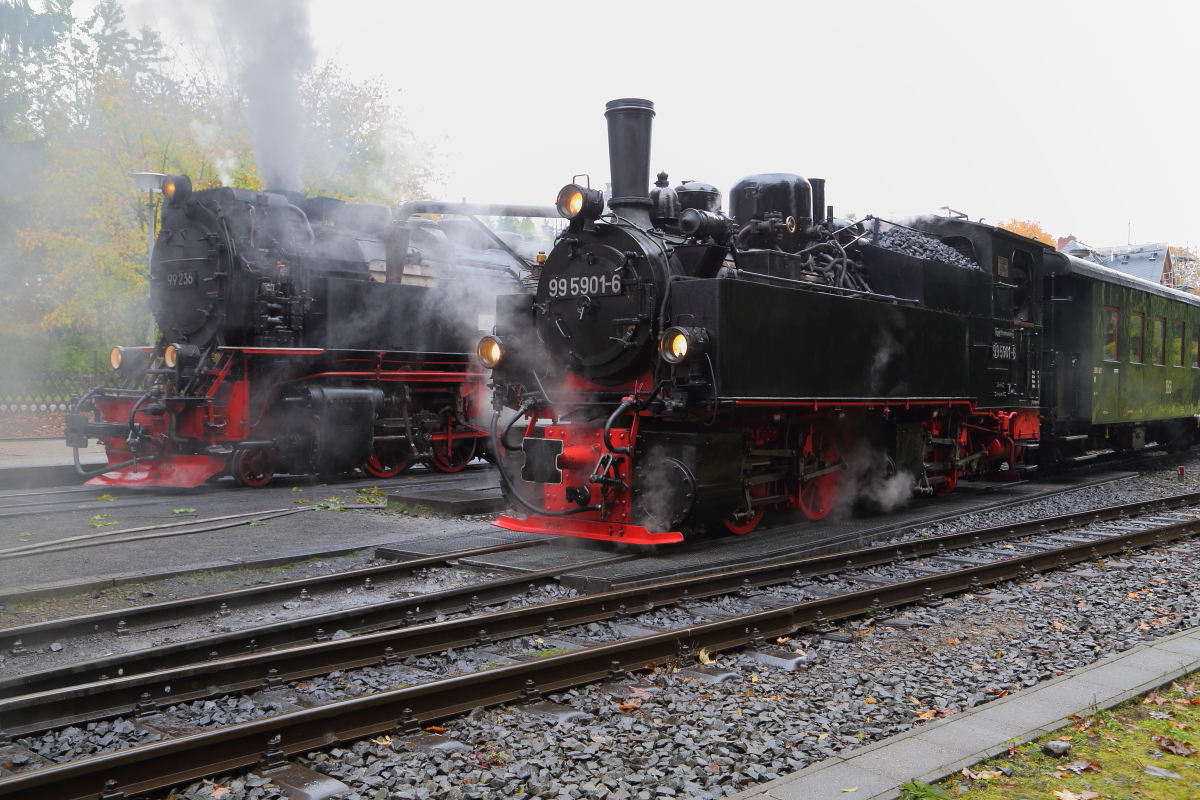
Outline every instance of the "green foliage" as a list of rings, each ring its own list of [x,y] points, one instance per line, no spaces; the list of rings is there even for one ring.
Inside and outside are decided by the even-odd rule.
[[[246,96],[224,77],[238,72],[229,64],[200,64],[183,73],[155,30],[129,31],[117,0],[101,0],[87,17],[78,16],[71,0],[45,0],[42,11],[33,11],[24,0],[0,1],[0,337],[10,344],[0,355],[0,371],[91,371],[94,353],[105,353],[111,344],[144,344],[149,321],[146,251],[151,212],[127,175],[133,172],[187,173],[197,190],[225,185],[262,189],[246,119]],[[421,196],[434,177],[431,154],[415,140],[380,80],[353,81],[332,64],[324,64],[301,78],[301,97],[306,115],[303,179],[307,193],[395,204]],[[10,165],[31,166],[22,177]]]
[[[950,796],[939,788],[914,779],[900,786],[901,792],[899,800],[950,800]]]

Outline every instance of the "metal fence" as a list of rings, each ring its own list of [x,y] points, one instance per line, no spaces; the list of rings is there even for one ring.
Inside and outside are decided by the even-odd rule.
[[[78,397],[96,384],[97,376],[92,374],[47,373],[0,373],[0,412],[65,411],[72,397]]]

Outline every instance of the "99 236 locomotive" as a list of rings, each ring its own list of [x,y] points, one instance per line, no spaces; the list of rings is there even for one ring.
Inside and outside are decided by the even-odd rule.
[[[89,391],[66,418],[67,445],[77,450],[94,437],[105,445],[109,464],[86,475],[96,485],[192,487],[226,473],[247,486],[265,486],[275,473],[334,474],[360,469],[373,477],[394,477],[418,459],[443,472],[456,472],[486,450],[487,431],[475,423],[484,401],[485,377],[470,353],[478,331],[491,329],[496,294],[522,290],[537,257],[538,242],[517,233],[492,231],[479,216],[558,217],[554,208],[417,201],[403,205],[395,215],[388,206],[286,192],[220,188],[192,192],[187,176],[168,176],[163,183],[164,202],[150,270],[151,307],[163,337],[155,347],[114,347],[109,360],[120,376],[119,386]],[[417,215],[455,215],[435,220]]]
[[[500,517],[501,528],[643,544],[674,543],[714,525],[739,535],[754,530],[768,510],[820,520],[839,505],[865,498],[883,506],[914,491],[944,495],[962,479],[1012,481],[1090,457],[1097,448],[1137,449],[1149,439],[1181,448],[1193,442],[1200,391],[1200,301],[1065,255],[1008,231],[958,218],[922,218],[906,226],[877,219],[839,220],[825,204],[825,182],[787,174],[752,175],[733,186],[728,216],[716,187],[688,181],[671,190],[664,174],[649,188],[652,102],[625,98],[607,104],[612,199],[585,186],[567,185],[557,205],[571,223],[550,252],[534,294],[499,297],[496,330],[477,346],[481,362],[494,370],[493,436],[505,491],[522,514]],[[1142,319],[1138,353],[1119,333]],[[1142,355],[1150,336],[1160,343],[1163,356]],[[1136,357],[1138,366],[1120,375],[1119,361]],[[502,408],[516,412],[501,426]]]

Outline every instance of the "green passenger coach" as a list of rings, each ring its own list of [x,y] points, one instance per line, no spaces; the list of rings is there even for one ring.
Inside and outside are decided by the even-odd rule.
[[[1044,398],[1043,445],[1052,444],[1053,453],[1042,452],[1042,465],[1083,460],[1094,450],[1136,451],[1153,442],[1177,449],[1193,442],[1200,408],[1200,297],[1139,279],[1098,264],[1048,250],[1045,256],[1045,373],[1048,377]]]

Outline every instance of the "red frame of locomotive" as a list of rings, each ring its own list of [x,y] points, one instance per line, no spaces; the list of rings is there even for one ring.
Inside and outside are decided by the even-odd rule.
[[[676,544],[685,540],[682,530],[653,533],[645,527],[631,523],[633,454],[615,451],[636,444],[640,418],[652,416],[650,411],[636,411],[628,428],[611,427],[607,444],[602,427],[576,424],[559,424],[552,410],[530,414],[525,436],[532,434],[539,419],[550,419],[552,424],[543,428],[542,436],[565,442],[557,463],[564,476],[561,484],[536,484],[542,487],[541,507],[553,512],[579,507],[565,495],[568,486],[587,485],[590,493],[588,503],[602,505],[602,510],[556,518],[532,514],[524,518],[502,515],[494,525],[516,531],[613,541],[636,545]],[[936,441],[949,424],[957,423],[957,440],[983,460],[1017,462],[1020,448],[1039,439],[1040,409],[1028,408],[977,410],[975,400],[939,398],[902,399],[886,400],[736,400],[733,415],[744,434],[760,448],[773,439],[771,429],[786,421],[826,428],[842,448],[854,447],[850,429],[855,416],[903,414],[912,421],[919,419]],[[785,513],[803,512],[809,519],[820,519],[830,511],[828,503],[812,514],[800,498],[806,483],[798,482],[784,500],[775,504]],[[948,494],[966,472],[957,465],[931,480],[930,490],[937,496]],[[602,388],[571,374],[569,388],[559,399],[559,406],[575,391],[577,401],[583,400],[583,392]],[[746,520],[725,522],[731,533],[750,533],[761,519],[765,506],[759,506],[759,511]],[[618,482],[605,484],[592,480],[594,470],[605,453],[612,456],[605,468],[606,476]],[[986,475],[990,480],[1020,480],[1017,471]],[[634,402],[645,397],[639,381],[625,400]],[[824,481],[836,493],[837,473],[832,472],[833,479]]]
[[[464,398],[469,420],[481,410],[486,387],[484,374],[470,361],[405,360],[402,354],[380,351],[371,353],[330,351],[316,348],[220,347],[221,358],[214,367],[203,371],[210,379],[203,395],[187,396],[172,393],[174,383],[164,385],[167,413],[155,417],[139,411],[135,418],[161,446],[158,452],[137,454],[134,465],[100,474],[87,481],[89,485],[192,488],[235,467],[232,461],[255,428],[270,422],[269,408],[283,385],[333,378],[384,384],[396,383],[411,387],[414,392],[440,393]],[[105,422],[124,423],[145,391],[138,389],[96,394],[91,399]],[[267,378],[271,386],[254,387],[250,359],[256,356],[282,356],[294,358],[291,374],[283,378]],[[122,437],[103,438],[109,468],[135,460],[135,455]],[[485,441],[489,433],[458,419],[458,432],[452,429],[428,436],[434,443],[469,438]],[[215,452],[184,453],[174,452],[172,438],[189,440],[193,450],[211,449]],[[174,369],[148,370],[148,374],[174,374]],[[259,441],[249,447],[262,449],[266,443]],[[252,401],[252,389],[256,389],[260,400]],[[153,358],[154,348],[142,348]],[[328,357],[308,364],[309,358]],[[370,368],[362,368],[363,361],[369,361]],[[430,364],[444,369],[429,370]]]

